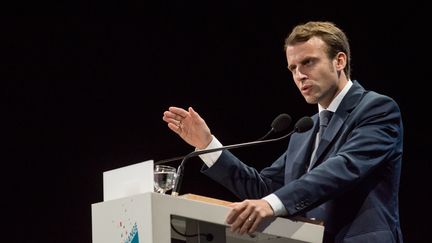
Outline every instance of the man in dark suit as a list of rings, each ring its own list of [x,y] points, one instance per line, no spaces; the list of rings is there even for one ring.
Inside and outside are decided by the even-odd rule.
[[[259,172],[243,163],[230,152],[226,150],[200,156],[206,164],[202,172],[229,189],[240,198],[246,199],[234,204],[227,220],[233,230],[241,234],[254,232],[259,224],[264,218],[276,216],[289,216],[302,215],[324,221],[325,228],[324,242],[402,242],[398,208],[398,194],[403,146],[403,127],[399,107],[393,99],[375,92],[365,90],[358,82],[350,80],[350,50],[347,38],[342,30],[330,22],[310,22],[295,27],[286,39],[285,46],[288,68],[292,73],[294,81],[307,103],[318,104],[319,114],[313,115],[314,127],[307,132],[292,134],[287,150],[269,167],[265,168]],[[162,119],[168,123],[168,127],[190,144],[198,149],[213,148],[223,146],[213,135],[203,119],[191,107],[187,110],[171,106]]]

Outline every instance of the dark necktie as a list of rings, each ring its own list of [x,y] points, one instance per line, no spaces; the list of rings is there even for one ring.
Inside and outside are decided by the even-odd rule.
[[[321,138],[324,132],[327,127],[330,120],[333,114],[333,112],[326,110],[322,110],[319,114],[319,123],[318,140],[314,145],[314,147],[311,158],[312,158],[311,163],[313,162],[314,158],[316,155],[317,149],[320,143]],[[309,163],[306,165],[306,169],[308,172],[311,168],[311,164],[310,166]]]
[[[319,141],[320,141],[322,136],[324,133],[333,114],[333,112],[328,110],[322,110],[319,114],[319,120],[320,124],[319,131]]]

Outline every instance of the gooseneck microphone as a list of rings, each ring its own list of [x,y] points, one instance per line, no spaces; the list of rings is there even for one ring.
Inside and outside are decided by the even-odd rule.
[[[224,146],[216,148],[194,151],[186,155],[182,160],[177,170],[175,185],[172,191],[171,195],[178,196],[183,177],[184,171],[184,167],[185,163],[189,158],[204,154],[218,151],[228,149],[232,149],[251,146],[269,143],[279,141],[284,139],[290,136],[294,133],[300,133],[305,132],[309,130],[313,127],[313,120],[309,117],[304,117],[299,119],[295,125],[293,130],[287,134],[283,136],[276,138],[243,143],[231,145]],[[266,136],[271,133],[266,134],[263,138],[268,137]],[[291,121],[291,118],[288,119]],[[287,118],[282,118],[285,119]]]
[[[289,125],[290,125],[292,120],[290,116],[288,114],[282,113],[275,118],[271,124],[271,130],[265,135],[256,141],[264,140],[271,135],[273,135],[274,133],[278,133],[287,129]],[[154,163],[155,165],[168,163],[171,162],[184,159],[187,155],[183,156],[180,156],[162,160],[160,160]]]

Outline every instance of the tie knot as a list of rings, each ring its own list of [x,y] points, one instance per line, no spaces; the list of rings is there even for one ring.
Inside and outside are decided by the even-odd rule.
[[[319,114],[320,126],[327,126],[332,116],[333,112],[328,110],[322,110]]]

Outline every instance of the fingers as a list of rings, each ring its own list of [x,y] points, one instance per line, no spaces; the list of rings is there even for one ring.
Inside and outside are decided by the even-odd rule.
[[[183,119],[189,115],[189,112],[181,108],[175,107],[169,107],[168,111],[172,113],[174,116],[174,118],[179,119]]]
[[[246,204],[244,203],[233,203],[228,206],[233,208],[232,209],[228,215],[226,219],[227,223],[229,224],[233,224],[235,221],[244,210],[246,208]]]
[[[251,233],[255,231],[252,231],[253,226],[257,224],[258,220],[257,220],[258,218],[256,213],[252,212],[246,219],[240,227],[239,225],[239,234],[243,234],[249,232]],[[255,227],[256,229],[256,226]]]
[[[182,120],[187,116],[184,116],[174,113],[170,111],[165,111],[164,113],[163,120],[167,122],[175,123],[176,120],[177,122]]]
[[[172,123],[168,123],[168,127],[171,128],[169,129],[180,135],[182,130],[180,129],[183,129],[179,126]]]
[[[184,119],[188,117],[189,115],[188,111],[185,110],[181,108],[175,107],[169,107],[168,111],[163,112],[163,120],[168,123],[168,127],[173,131],[177,133],[181,133],[182,128]]]
[[[258,226],[262,220],[262,218],[258,216],[260,215],[255,214],[255,215],[250,217],[249,219],[248,217],[249,222],[248,223],[252,225],[250,226],[248,230],[247,227],[244,229],[244,232],[250,233],[254,233],[256,230]]]
[[[175,107],[169,107],[168,111],[165,111],[162,118],[167,124],[169,128],[180,136],[184,140],[189,144],[197,148],[201,149],[207,147],[210,142],[211,142],[212,138],[211,132],[204,120],[200,117],[198,113],[194,111],[192,107],[189,107],[187,111],[181,108]]]
[[[254,225],[256,217],[256,213],[254,213],[254,209],[255,209],[254,205],[248,200],[246,200],[242,202],[237,204],[232,204],[233,208],[227,218],[227,223],[232,225],[231,226],[231,231],[234,232],[238,232],[239,234],[243,234],[247,232]]]
[[[189,107],[188,112],[189,110],[189,114],[190,114],[192,118],[200,118],[199,114],[191,107]]]
[[[231,224],[231,231],[236,232],[240,234],[249,233],[255,232],[257,228],[262,221],[266,217],[273,216],[273,212],[269,204],[264,200],[246,200],[240,203],[234,203],[228,206],[232,207],[232,209],[228,215],[226,220],[228,224]]]
[[[174,118],[170,118],[173,116],[170,114],[169,115],[169,111],[165,111],[167,112],[164,112],[163,120],[166,122],[167,122],[168,127],[173,131],[180,134],[182,126],[182,121]]]
[[[190,117],[195,118],[200,118],[199,114],[191,107],[188,108],[188,111],[178,107],[174,107],[172,106],[168,108],[169,109],[162,114],[164,114],[163,119],[164,121],[169,122],[175,120],[179,121],[184,119],[190,116]]]

